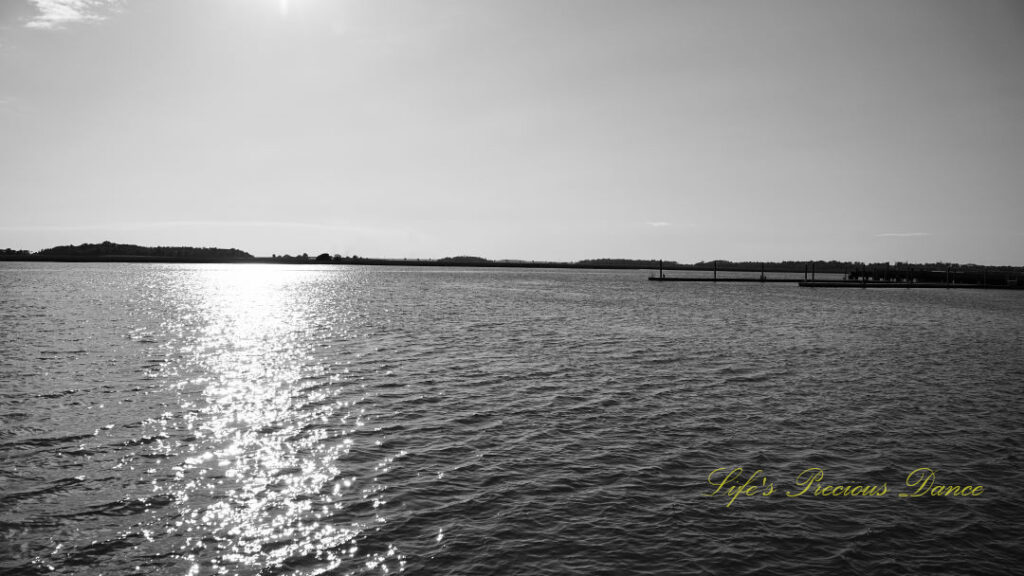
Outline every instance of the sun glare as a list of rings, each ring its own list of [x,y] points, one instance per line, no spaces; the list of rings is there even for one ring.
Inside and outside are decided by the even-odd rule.
[[[289,0],[279,0],[279,7],[281,15],[286,17],[289,13],[289,4],[290,4]]]
[[[259,566],[280,571],[289,557],[314,555],[340,565],[345,554],[350,560],[358,550],[354,542],[367,528],[367,522],[348,521],[340,525],[330,519],[350,517],[340,510],[357,502],[380,500],[378,485],[350,489],[357,476],[342,477],[344,459],[355,442],[353,436],[366,422],[365,416],[351,407],[364,396],[358,388],[345,395],[348,385],[344,372],[326,373],[309,343],[311,333],[337,324],[318,319],[306,305],[310,289],[324,283],[318,274],[337,276],[339,269],[326,271],[271,265],[229,265],[197,271],[193,288],[197,307],[195,320],[200,326],[185,370],[204,374],[191,383],[198,385],[197,394],[182,396],[193,441],[168,490],[175,494],[186,529],[187,559],[197,563],[209,561],[191,533],[194,526],[203,526],[217,543],[219,559],[251,572]],[[387,559],[396,555],[389,547]]]

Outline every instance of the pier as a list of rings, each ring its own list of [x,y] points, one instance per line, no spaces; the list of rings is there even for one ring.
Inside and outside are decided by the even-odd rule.
[[[660,276],[652,276],[647,279],[654,281],[677,282],[699,282],[748,283],[797,283],[802,281],[794,279],[773,278],[704,278]]]
[[[800,281],[794,278],[771,278],[767,277],[764,263],[761,264],[760,273],[758,277],[719,277],[717,260],[710,271],[713,275],[709,278],[701,277],[688,277],[666,276],[664,272],[663,266],[660,261],[658,275],[647,278],[652,281],[679,282],[713,282],[744,283],[795,283]],[[814,280],[814,274],[813,265],[809,270],[805,265],[804,276],[804,280],[808,280],[808,273],[810,270],[810,279]],[[749,269],[742,272],[754,272]],[[733,273],[737,270],[729,270]]]
[[[971,277],[965,282],[963,276],[953,272],[948,267],[944,275],[939,272],[914,271],[912,267],[900,274],[862,269],[845,274],[845,279],[816,280],[813,264],[803,270],[803,279],[793,278],[793,271],[786,272],[790,278],[768,277],[762,263],[759,276],[733,277],[719,277],[717,261],[713,268],[705,271],[711,272],[711,276],[666,276],[663,267],[659,265],[658,274],[649,276],[647,280],[663,282],[788,283],[810,288],[854,288],[953,289],[999,289],[1024,290],[1024,284],[1018,276],[1014,278],[1007,274],[1005,283],[993,283],[984,272],[979,276]],[[754,273],[758,271],[748,269],[741,272]],[[922,281],[921,276],[928,277]]]
[[[844,280],[840,281],[798,281],[799,286],[815,288],[901,288],[905,289],[934,288],[957,289],[1003,289],[1020,290],[1024,287],[1009,284],[1005,285],[991,284],[965,283],[906,282],[865,281],[855,280]]]
[[[670,282],[753,283],[785,283],[796,284],[801,287],[816,288],[891,288],[914,289],[987,289],[1024,290],[1023,286],[990,284],[958,283],[911,282],[896,282],[849,280],[806,280],[779,278],[711,278],[689,277],[651,276],[647,279],[651,281]]]

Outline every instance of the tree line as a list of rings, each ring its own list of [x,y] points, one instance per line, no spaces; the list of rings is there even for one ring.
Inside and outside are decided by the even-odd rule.
[[[107,241],[101,243],[57,246],[32,253],[26,250],[17,250],[5,249],[0,254],[3,259],[51,260],[68,261],[195,261],[228,262],[254,260],[254,256],[246,252],[232,248],[169,246],[145,247],[132,244],[120,244]]]

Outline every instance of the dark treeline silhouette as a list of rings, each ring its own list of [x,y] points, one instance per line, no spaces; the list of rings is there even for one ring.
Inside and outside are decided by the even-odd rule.
[[[832,260],[766,262],[746,261],[713,260],[699,262],[693,265],[693,269],[707,270],[716,269],[726,271],[760,271],[763,265],[766,272],[802,272],[807,268],[813,268],[815,272],[824,273],[847,273],[855,263]]]
[[[438,264],[445,265],[465,266],[466,265],[486,265],[494,262],[481,257],[471,256],[456,256],[454,257],[450,257],[442,258],[436,261]]]
[[[682,269],[684,266],[674,261],[623,259],[601,258],[603,259],[589,259],[577,261],[575,265],[580,266],[606,268],[658,268],[660,265],[666,269]]]
[[[1021,267],[1001,266],[988,266],[973,264],[960,264],[944,262],[919,263],[898,262],[894,264],[886,263],[854,263],[847,272],[847,279],[852,280],[882,282],[897,282],[966,284],[1000,286],[1024,286],[1024,271]]]
[[[870,263],[832,260],[764,262],[749,261],[735,262],[726,260],[702,261],[695,264],[683,264],[669,260],[615,259],[611,258],[589,259],[572,262],[510,260],[492,260],[480,257],[463,255],[436,259],[390,259],[353,256],[329,255],[325,253],[313,259],[305,254],[300,256],[276,255],[270,260],[278,262],[352,264],[369,265],[495,267],[611,269],[678,270],[709,271],[715,270],[778,273],[802,273],[806,272],[842,274],[849,279],[860,279],[866,270],[871,278],[890,278],[899,270],[914,269],[915,281],[937,281],[933,275],[950,267],[958,282],[968,283],[976,276],[989,279],[991,283],[999,283],[997,277],[1005,283],[1007,277],[1016,278],[1024,275],[1024,267],[966,265],[943,263],[910,264],[904,263]],[[892,272],[887,276],[881,274],[887,267]]]
[[[888,282],[947,283],[1001,285],[1021,285],[1024,268],[1008,266],[986,266],[974,264],[960,264],[944,262],[920,263],[897,262],[893,263],[883,262],[838,261],[834,260],[765,262],[733,262],[725,260],[698,262],[687,268],[696,270],[743,271],[756,272],[762,269],[766,272],[777,272],[802,273],[806,272],[842,274],[849,280]]]
[[[82,261],[133,261],[156,262],[228,262],[255,261],[253,256],[241,250],[203,247],[146,247],[129,244],[119,244],[106,241],[101,243],[59,246],[42,250],[36,252],[5,250],[0,254],[0,258],[8,260]]]
[[[0,250],[0,260],[179,262],[251,262],[301,264],[342,264],[408,266],[436,266],[611,269],[727,271],[843,274],[846,279],[861,281],[911,282],[1005,285],[1021,285],[1024,280],[1024,267],[948,263],[866,262],[829,260],[768,262],[715,260],[684,264],[669,260],[609,258],[588,259],[571,262],[512,260],[492,260],[476,256],[462,255],[433,259],[412,259],[370,258],[358,256],[322,253],[312,258],[307,252],[299,255],[275,254],[268,258],[256,258],[245,252],[235,249],[183,247],[151,247],[103,242],[104,243],[60,246],[35,252],[7,249]]]
[[[463,255],[431,259],[407,258],[397,259],[360,257],[356,255],[348,256],[321,254],[313,259],[307,254],[295,256],[287,254],[273,254],[270,259],[256,259],[260,261],[268,261],[282,263],[320,263],[378,265],[421,266],[501,267],[548,268],[650,269],[659,267],[659,260],[604,259],[584,260],[576,262],[567,262],[507,259],[493,260],[476,256]],[[688,267],[677,263],[666,261],[663,266],[667,269],[687,269]]]
[[[8,248],[4,248],[0,253],[0,260],[10,260],[19,259],[17,260],[25,259],[31,256],[31,252],[27,250],[15,250]]]

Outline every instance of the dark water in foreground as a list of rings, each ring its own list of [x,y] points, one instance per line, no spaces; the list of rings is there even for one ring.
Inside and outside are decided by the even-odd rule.
[[[32,263],[0,265],[0,571],[5,574],[689,574],[1011,574],[1023,558],[1024,294],[998,291],[803,289],[791,285],[647,283],[644,272]],[[763,469],[775,490],[770,496],[706,497],[714,468]],[[825,468],[824,484],[888,485],[883,497],[787,496],[801,470]],[[984,485],[981,496],[898,498],[909,472],[931,467],[939,484]]]

